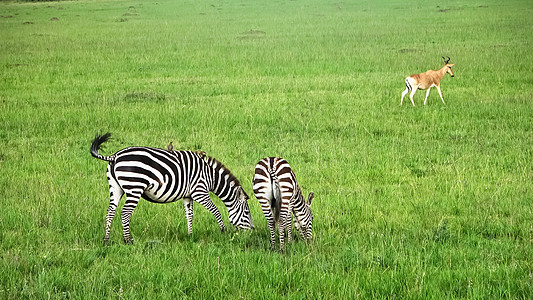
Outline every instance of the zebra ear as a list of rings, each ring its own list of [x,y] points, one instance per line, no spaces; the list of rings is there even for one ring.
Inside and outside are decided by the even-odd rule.
[[[314,198],[314,192],[310,192],[308,196],[308,197],[307,203],[310,207]]]

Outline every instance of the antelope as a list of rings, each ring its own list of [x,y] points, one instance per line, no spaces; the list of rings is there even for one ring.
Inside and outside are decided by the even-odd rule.
[[[446,58],[442,57],[445,65],[439,70],[429,70],[423,73],[411,75],[405,79],[406,86],[406,90],[402,94],[401,101],[401,105],[403,104],[403,100],[405,95],[410,91],[410,99],[414,107],[415,105],[413,97],[417,89],[427,90],[426,95],[424,102],[424,105],[426,105],[427,99],[431,88],[436,87],[442,101],[445,105],[441,91],[440,86],[440,82],[446,73],[450,74],[451,77],[455,77],[451,69],[454,64],[449,63],[451,57]]]

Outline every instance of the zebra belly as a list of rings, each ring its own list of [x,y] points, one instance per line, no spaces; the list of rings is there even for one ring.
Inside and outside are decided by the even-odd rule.
[[[177,197],[156,197],[158,196],[154,194],[149,192],[150,191],[145,191],[142,195],[141,197],[146,200],[153,203],[169,203],[174,202],[182,198],[184,197],[175,196]]]
[[[160,203],[168,203],[176,201],[184,197],[188,197],[191,193],[186,191],[189,189],[186,187],[175,186],[176,183],[171,184],[166,176],[163,178],[152,178],[138,175],[133,177],[131,173],[123,172],[115,172],[116,179],[119,184],[126,194],[141,194],[140,196],[149,202]]]
[[[144,190],[142,197],[146,200],[150,202],[159,203],[167,203],[174,202],[185,197],[190,196],[190,193],[187,193],[179,189],[172,193],[166,193],[162,194],[161,192],[162,188],[158,188],[157,184],[151,185]]]

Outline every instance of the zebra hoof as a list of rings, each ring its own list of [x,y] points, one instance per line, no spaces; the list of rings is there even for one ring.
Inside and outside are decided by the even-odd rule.
[[[104,238],[103,240],[104,246],[110,246],[111,243],[110,242],[109,238]]]
[[[128,245],[132,245],[133,243],[132,239],[131,238],[127,238],[127,240],[125,237],[124,242],[124,243]]]

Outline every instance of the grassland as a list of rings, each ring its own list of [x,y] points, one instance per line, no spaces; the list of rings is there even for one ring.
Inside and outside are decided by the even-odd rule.
[[[0,189],[0,299],[43,298],[99,299],[103,298],[368,299],[529,299],[533,294],[533,50],[533,4],[529,1],[187,1],[0,2]],[[255,231],[220,233],[214,217],[196,204],[193,237],[187,237],[183,204],[156,205],[142,201],[132,216],[133,246],[122,245],[120,220],[113,223],[110,247],[102,243],[108,198],[105,163],[90,157],[89,146],[94,134],[110,131],[114,137],[103,152],[110,153],[131,145],[164,147],[172,140],[175,149],[201,149],[225,163],[241,181],[249,195]],[[314,243],[307,245],[297,238],[284,255],[268,250],[268,228],[250,186],[255,163],[265,156],[282,156],[292,164],[304,192],[314,191]],[[451,56],[455,75],[442,80],[445,107],[434,90],[423,107],[424,91],[415,94],[416,107],[399,103],[405,76],[441,67],[441,56]],[[227,212],[219,200],[215,200],[228,227]]]

